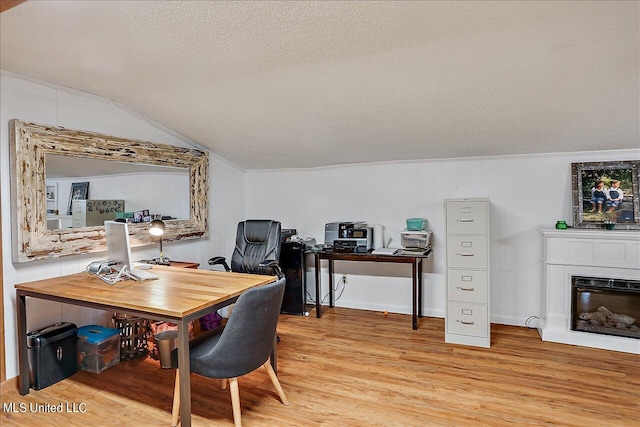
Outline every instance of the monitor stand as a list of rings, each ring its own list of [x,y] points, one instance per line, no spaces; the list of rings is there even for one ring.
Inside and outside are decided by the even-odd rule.
[[[125,265],[116,273],[111,272],[109,273],[101,273],[95,274],[96,276],[108,284],[112,285],[119,281],[127,279],[125,278],[136,280],[136,278],[130,274],[129,267]]]

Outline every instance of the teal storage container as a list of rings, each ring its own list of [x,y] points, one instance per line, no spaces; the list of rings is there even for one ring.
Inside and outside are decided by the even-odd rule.
[[[133,212],[116,212],[116,219],[124,219],[133,218]]]
[[[426,229],[427,225],[427,219],[425,218],[410,218],[406,220],[406,227],[407,231],[422,231]]]
[[[108,328],[95,325],[90,325],[79,328],[77,333],[78,339],[78,357],[79,367],[84,370],[98,374],[106,369],[120,363],[120,329]]]

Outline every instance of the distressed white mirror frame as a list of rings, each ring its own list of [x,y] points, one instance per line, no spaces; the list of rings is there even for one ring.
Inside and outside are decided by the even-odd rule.
[[[46,230],[46,154],[51,154],[134,163],[188,168],[190,177],[190,220],[167,220],[163,241],[201,238],[208,235],[208,153],[199,150],[115,137],[92,132],[67,129],[59,127],[19,121],[14,119],[9,122],[11,168],[12,232],[12,261],[19,263],[71,255],[105,251],[104,226],[69,229]],[[147,224],[129,224],[131,246],[140,246],[155,243],[147,229]]]

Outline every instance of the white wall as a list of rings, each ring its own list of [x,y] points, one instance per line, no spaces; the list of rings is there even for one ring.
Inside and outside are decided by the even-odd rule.
[[[3,308],[7,362],[7,379],[17,375],[17,358],[15,298],[14,284],[83,271],[87,264],[101,254],[67,257],[51,260],[17,264],[11,263],[11,241],[8,121],[15,118],[23,120],[55,125],[180,146],[190,146],[187,141],[147,121],[135,114],[105,99],[34,82],[3,72],[0,76],[0,194],[2,206],[2,234],[4,295]],[[230,256],[233,250],[236,223],[244,217],[243,194],[243,171],[210,153],[210,190],[209,237],[190,241],[169,242],[164,245],[165,254],[173,259],[199,262],[202,268],[207,268],[206,260],[213,255]],[[31,330],[61,321],[70,321],[82,325],[93,323],[109,325],[109,314],[93,310],[55,303],[28,299],[28,329]],[[132,249],[134,259],[154,257],[160,252],[158,246]]]
[[[434,234],[432,240],[434,255],[424,268],[424,309],[426,315],[443,317],[445,308],[445,251],[443,199],[448,198],[475,197],[489,197],[491,201],[491,321],[499,323],[523,325],[528,316],[540,316],[542,308],[542,239],[539,227],[554,227],[556,221],[563,219],[572,225],[570,167],[572,162],[640,159],[640,150],[619,151],[423,161],[338,166],[320,169],[252,171],[246,173],[245,203],[248,217],[267,217],[281,220],[284,228],[296,228],[301,236],[314,236],[319,243],[324,242],[324,223],[343,220],[366,220],[370,225],[383,224],[392,246],[400,246],[399,233],[405,225],[405,218],[426,217]],[[336,304],[340,306],[411,314],[411,292],[410,269],[401,265],[336,262],[336,276],[346,272],[348,284]],[[323,297],[328,291],[326,265],[323,265]],[[314,294],[313,279],[309,282],[309,293]]]

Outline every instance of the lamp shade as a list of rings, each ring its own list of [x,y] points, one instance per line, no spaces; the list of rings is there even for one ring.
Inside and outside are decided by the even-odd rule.
[[[149,226],[149,233],[155,236],[161,236],[164,234],[165,228],[165,223],[161,220],[152,220]]]

